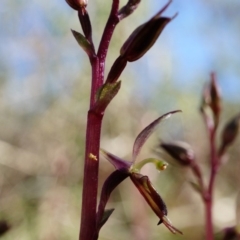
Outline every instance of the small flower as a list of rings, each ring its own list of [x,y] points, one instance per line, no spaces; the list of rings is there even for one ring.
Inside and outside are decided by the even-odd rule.
[[[158,159],[152,158],[148,158],[143,160],[138,163],[135,163],[137,157],[143,145],[156,128],[159,123],[163,120],[169,117],[173,114],[180,111],[175,111],[165,114],[157,119],[145,128],[137,137],[134,143],[132,157],[132,161],[127,161],[116,156],[104,150],[101,150],[102,154],[108,161],[112,163],[117,170],[109,176],[104,185],[103,188],[99,205],[99,212],[103,212],[103,208],[104,208],[112,190],[123,180],[127,177],[129,177],[137,188],[148,204],[154,212],[159,218],[158,224],[163,223],[173,234],[178,233],[182,234],[182,232],[174,227],[171,223],[167,217],[167,209],[166,205],[161,197],[152,184],[147,176],[141,174],[140,170],[145,164],[150,163],[154,164],[159,171],[166,169],[167,163]],[[99,221],[103,217],[98,215]]]

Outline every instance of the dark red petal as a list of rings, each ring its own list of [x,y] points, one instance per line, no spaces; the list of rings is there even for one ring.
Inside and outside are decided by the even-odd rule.
[[[167,209],[166,205],[161,197],[156,190],[152,185],[148,177],[138,173],[133,172],[130,176],[131,179],[139,191],[145,199],[150,207],[159,218],[160,219],[158,223],[159,224],[163,223],[171,232],[175,234],[177,232],[181,234],[182,234],[182,232],[173,226],[167,217]]]
[[[161,220],[163,216],[167,215],[167,209],[166,205],[159,194],[158,193],[149,180],[148,176],[145,176],[141,174],[137,173],[132,173],[130,176],[131,179],[139,191],[145,199],[149,205],[155,213]]]

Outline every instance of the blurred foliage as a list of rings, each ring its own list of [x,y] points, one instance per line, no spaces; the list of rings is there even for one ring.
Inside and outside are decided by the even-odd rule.
[[[80,31],[76,15],[64,1],[23,1],[1,0],[0,5],[1,20],[0,25],[0,92],[1,96],[0,109],[0,221],[6,221],[11,228],[1,238],[6,240],[19,239],[61,240],[78,238],[80,211],[86,114],[88,109],[90,69],[86,55],[77,45],[70,32],[70,28]],[[168,111],[179,109],[184,110],[180,116],[174,116],[160,127],[158,133],[148,141],[148,146],[144,147],[141,158],[154,156],[158,139],[169,140],[182,140],[191,143],[208,178],[208,165],[209,149],[203,122],[199,113],[200,98],[203,85],[209,78],[209,72],[198,72],[190,68],[185,73],[189,78],[189,72],[194,71],[194,79],[185,82],[184,74],[175,76],[182,67],[187,64],[184,60],[185,55],[181,56],[182,60],[177,61],[171,50],[173,39],[170,34],[176,25],[172,24],[163,34],[150,52],[139,62],[129,64],[122,76],[123,84],[119,93],[107,109],[102,130],[102,147],[112,153],[126,158],[130,157],[133,142],[138,132],[155,118]],[[184,236],[174,236],[161,226],[157,226],[158,220],[129,180],[122,183],[115,191],[108,206],[116,209],[110,219],[101,231],[100,240],[117,240],[134,239],[139,240],[154,239],[204,239],[203,207],[201,201],[188,182],[193,178],[185,170],[170,162],[168,169],[159,175],[152,166],[144,167],[143,172],[148,174],[168,206],[170,218],[176,227],[184,231]],[[219,174],[215,191],[215,204],[214,213],[215,229],[218,233],[224,228],[235,225],[235,202],[240,180],[239,169],[240,137],[225,157],[225,163]],[[120,47],[135,27],[148,19],[156,12],[144,0],[137,11],[118,26],[112,41],[106,67],[106,72],[119,54]],[[204,5],[217,21],[221,22],[220,16],[224,16],[232,22],[231,29],[239,29],[238,1],[222,1],[215,12],[216,1],[196,1]],[[111,0],[104,4],[99,0],[93,2],[89,1],[89,12],[93,25],[93,36],[97,47],[109,10]],[[235,85],[234,80],[229,81],[226,74],[229,70],[230,53],[226,56],[221,49],[213,48],[212,53],[218,61],[216,69],[228,69],[220,73],[220,86]],[[220,123],[221,127],[239,111],[239,102],[230,101],[228,97],[224,104]],[[201,26],[200,30],[213,37],[208,46],[213,47],[217,38],[221,38],[226,32],[211,31],[207,26]],[[108,162],[102,161],[100,168],[100,186],[113,169]],[[232,54],[232,62],[230,69],[240,76],[237,55]],[[185,13],[178,9],[180,3],[176,3],[174,10],[179,11],[179,23],[183,23],[181,18]],[[191,6],[184,2],[181,9],[186,9]],[[185,32],[183,24],[177,30]],[[223,87],[223,97],[227,96],[227,91]],[[211,68],[216,65],[209,64],[207,69]],[[190,38],[191,33],[187,33],[186,38]],[[228,26],[225,21],[223,29]],[[195,47],[191,45],[190,52]],[[163,159],[167,157],[162,153]],[[178,17],[173,22],[178,22]]]

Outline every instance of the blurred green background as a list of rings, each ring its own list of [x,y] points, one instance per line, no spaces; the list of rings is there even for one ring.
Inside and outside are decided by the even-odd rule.
[[[90,77],[90,64],[85,54],[79,47],[70,32],[70,28],[80,31],[77,15],[64,1],[10,0],[0,0],[0,124],[0,220],[7,221],[11,228],[1,239],[30,240],[34,239],[47,240],[78,239],[80,214],[86,115],[89,103]],[[223,109],[219,131],[229,119],[239,111],[240,95],[240,17],[239,12],[240,4],[239,0],[181,1],[175,0],[164,15],[172,16],[178,11],[178,17],[168,25],[153,48],[141,59],[134,63],[129,63],[121,77],[123,87],[107,109],[103,123],[101,147],[117,155],[130,160],[133,142],[139,131],[160,115],[172,110],[181,109],[183,113],[175,115],[161,125],[156,133],[142,150],[140,158],[155,156],[159,138],[166,141],[181,140],[191,143],[207,179],[209,175],[208,163],[209,151],[207,136],[199,111],[201,95],[204,84],[209,80],[211,70],[216,72],[223,99]],[[151,166],[144,167],[143,172],[148,175],[167,204],[170,218],[175,226],[184,232],[184,236],[174,236],[163,226],[157,226],[158,220],[129,180],[124,181],[114,192],[108,205],[116,209],[110,219],[101,231],[100,240],[114,240],[204,239],[204,210],[200,197],[192,189],[188,182],[194,179],[191,173],[179,166],[162,152],[160,156],[171,163],[165,172],[159,173]],[[225,157],[223,166],[216,181],[214,215],[215,233],[220,232],[222,228],[235,225],[237,210],[236,202],[240,179],[239,171],[240,137]],[[156,13],[156,11],[167,2],[157,0],[153,1],[142,1],[137,11],[118,25],[111,43],[106,65],[106,74],[118,55],[120,47],[133,30]],[[94,42],[97,48],[109,12],[111,1],[89,0],[88,10],[92,21]],[[100,166],[100,186],[114,168],[103,159]]]

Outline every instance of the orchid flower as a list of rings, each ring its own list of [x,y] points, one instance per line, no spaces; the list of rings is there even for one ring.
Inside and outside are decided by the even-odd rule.
[[[109,210],[105,210],[105,207],[112,191],[118,184],[128,177],[130,178],[139,191],[153,211],[158,216],[159,220],[158,225],[162,223],[173,233],[178,233],[182,234],[182,232],[173,226],[169,219],[167,217],[167,209],[166,205],[163,200],[159,194],[153,186],[148,177],[140,173],[140,169],[147,163],[151,163],[155,165],[157,170],[161,171],[166,169],[167,163],[161,160],[153,158],[148,158],[136,163],[137,158],[143,145],[153,132],[161,121],[169,117],[173,114],[181,111],[177,110],[165,114],[158,118],[149,125],[143,130],[139,134],[136,139],[133,146],[132,157],[132,161],[127,161],[116,156],[102,149],[101,152],[102,156],[106,158],[117,169],[108,177],[103,186],[98,209],[97,218],[97,234],[102,226],[108,219],[114,209]]]

